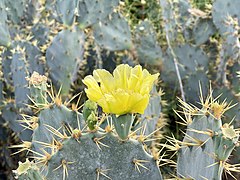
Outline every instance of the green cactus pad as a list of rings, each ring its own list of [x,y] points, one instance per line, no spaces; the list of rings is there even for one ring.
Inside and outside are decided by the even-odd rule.
[[[0,24],[0,30],[1,34],[0,39],[0,45],[5,46],[9,46],[11,41],[11,39],[9,31],[7,24],[7,16],[5,8],[6,9],[4,2],[5,1],[0,1],[0,17],[1,15]]]
[[[184,82],[184,89],[186,95],[186,99],[188,99],[191,103],[195,103],[198,98],[199,94],[198,92],[199,82],[203,84],[204,84],[203,89],[203,94],[205,95],[207,91],[207,86],[208,82],[208,78],[206,73],[208,69],[209,59],[208,57],[202,49],[193,46],[189,44],[182,44],[184,45],[179,45],[173,48],[175,54],[176,54],[179,65],[178,65],[182,81]],[[161,76],[164,81],[169,82],[173,85],[171,86],[176,86],[178,82],[176,76],[177,76],[174,63],[173,64],[173,59],[172,55],[168,53],[164,58],[163,65],[163,69],[166,70],[162,72],[162,76]]]
[[[64,141],[63,146],[51,159],[48,164],[48,171],[47,178],[54,180],[62,179],[63,175],[63,169],[61,168],[54,170],[64,162],[67,164],[68,178],[66,178],[70,180],[79,179],[87,180],[85,179],[97,179],[98,176],[100,180],[101,179],[109,179],[106,176],[113,179],[125,179],[132,180],[139,179],[137,180],[156,179],[161,180],[162,178],[158,167],[152,157],[145,152],[142,145],[138,141],[131,140],[124,142],[119,142],[118,138],[117,138],[111,134],[89,133],[91,134],[85,134],[78,139],[78,141],[72,138]],[[133,163],[138,161],[143,160],[141,164],[148,169],[138,166],[140,173]],[[99,141],[107,146],[106,148],[99,143],[100,149],[96,144],[96,138],[101,138],[105,137]]]
[[[42,23],[38,23],[33,25],[31,30],[34,37],[33,37],[34,39],[32,40],[36,40],[38,41],[38,45],[41,46],[45,44],[46,44],[49,39],[48,39],[50,35],[49,36],[50,32],[50,28],[44,24]]]
[[[239,26],[237,20],[232,18],[233,17],[230,17],[226,18],[226,23],[228,23],[223,25],[226,27],[226,34],[225,32],[222,36],[224,40],[224,42],[222,46],[223,50],[223,54],[222,57],[225,61],[226,63],[230,58],[233,60],[238,60],[240,56],[240,46],[239,37],[235,34],[238,34]]]
[[[173,6],[174,4],[174,7],[177,11],[178,15],[176,16],[177,20],[178,26],[182,26],[180,27],[184,30],[183,31],[188,27],[191,20],[191,14],[189,13],[189,9],[193,8],[192,7],[191,2],[190,4],[190,0],[177,0],[179,1],[174,1]]]
[[[50,77],[55,85],[59,88],[62,87],[61,93],[65,95],[69,94],[70,87],[73,82],[76,78],[78,70],[80,63],[83,59],[83,52],[85,37],[84,32],[83,32],[76,27],[71,30],[64,30],[58,33],[54,38],[51,45],[48,48],[46,52],[46,56],[47,66],[49,67],[49,71]]]
[[[8,17],[12,22],[16,24],[20,24],[21,22],[22,17],[23,17],[27,7],[27,0],[22,0],[14,1],[6,0],[5,3],[5,4],[8,9],[9,13],[8,12]]]
[[[39,49],[31,44],[27,42],[16,42],[14,43],[15,49],[15,53],[12,54],[11,67],[10,65],[13,82],[15,95],[15,97],[16,103],[18,107],[24,107],[24,104],[28,102],[29,100],[28,96],[29,94],[28,83],[26,79],[33,71],[36,71],[42,74],[44,71],[44,66],[43,62],[40,61],[41,53]],[[8,70],[8,66],[6,66],[6,71]],[[5,61],[9,61],[8,57]],[[10,62],[5,62],[8,63]]]
[[[56,8],[58,15],[62,21],[64,25],[66,25],[70,26],[74,23],[76,14],[75,11],[75,10],[77,7],[78,0],[57,0],[56,3]]]
[[[12,86],[13,84],[11,77],[12,73],[11,75],[11,68],[12,58],[12,54],[10,50],[11,49],[5,49],[2,53],[1,55],[2,59],[2,65],[3,79],[7,86],[9,85]]]
[[[157,44],[157,40],[156,33],[154,30],[152,25],[147,21],[142,21],[136,28],[135,32],[135,36],[134,41],[135,47],[137,51],[139,61],[143,64],[149,64],[153,65],[160,64],[162,59],[162,52],[161,47]]]
[[[26,65],[27,64],[26,62],[25,55],[21,52],[15,52],[12,57],[12,61],[11,68],[13,81],[14,87],[15,101],[18,107],[20,108],[25,106],[26,103],[27,105],[28,100],[29,90],[27,85],[28,83],[25,77],[29,76],[28,71]]]
[[[40,59],[42,55],[42,54],[39,48],[31,43],[32,42],[22,41],[17,41],[19,42],[14,42],[22,48],[25,49],[26,65],[27,68],[29,73],[33,73],[35,71],[41,74],[43,74],[45,71],[45,63],[41,60]]]
[[[1,110],[2,113],[1,116],[4,120],[4,121],[8,123],[10,128],[14,131],[21,140],[28,141],[31,139],[32,131],[29,130],[24,128],[18,121],[19,120],[23,118],[20,116],[16,106],[13,102],[9,102],[9,103],[4,104],[4,106]],[[26,124],[22,124],[25,125],[26,127]]]
[[[212,13],[213,21],[215,25],[219,30],[222,35],[226,32],[227,32],[226,26],[225,22],[227,18],[227,16],[231,16],[232,17],[237,18],[238,22],[239,25],[240,23],[240,8],[239,10],[240,5],[240,1],[238,0],[215,0],[213,4]]]
[[[210,114],[208,110],[204,107],[196,113],[199,115],[195,115],[192,122],[188,125],[186,134],[184,138],[183,142],[187,143],[191,143],[194,145],[182,145],[182,146],[178,153],[179,153],[177,165],[177,172],[180,177],[191,178],[198,180],[203,178],[217,180],[221,180],[222,175],[224,166],[220,163],[225,163],[229,157],[236,145],[238,140],[239,136],[234,129],[227,124],[222,125],[221,119],[217,119],[212,115]]]
[[[175,66],[173,60],[173,58],[171,54],[169,48],[168,50],[167,48],[166,53],[163,54],[163,68],[165,70],[161,72],[161,77],[163,81],[168,83],[169,86],[173,88],[174,86],[174,88],[178,87],[177,82],[178,84],[178,81],[176,77],[177,76],[176,73]]]
[[[205,70],[207,70],[209,61],[208,57],[204,52],[202,49],[194,47],[189,44],[182,44],[184,45],[180,45],[174,48],[174,51],[177,56],[179,63],[181,64],[179,68],[180,70],[181,75],[183,76],[186,74],[195,72],[197,69],[202,68]]]
[[[219,130],[221,126],[221,121],[215,119],[210,116],[208,117],[203,114],[204,115],[199,115],[194,118],[192,123],[188,126],[189,130],[185,133],[190,136],[185,136],[183,142],[188,142],[195,143],[188,137],[192,137],[197,139],[203,142],[207,141],[204,145],[200,146],[194,146],[184,147],[180,149],[178,158],[177,167],[177,172],[180,177],[191,178],[198,180],[202,179],[202,177],[203,177],[207,179],[217,180],[217,177],[215,173],[218,172],[219,165],[212,166],[210,166],[216,162],[214,158],[214,143],[212,138],[208,139],[210,137],[207,135],[190,131],[192,130],[207,131],[208,129],[211,130]]]
[[[99,23],[95,24],[93,27],[93,32],[96,43],[101,47],[108,50],[113,51],[121,50],[130,49],[132,45],[130,28],[127,22],[121,14],[117,13],[113,13]]]
[[[80,126],[82,129],[84,125],[82,124],[83,120],[83,119],[82,115],[74,111],[71,111],[63,105],[60,106],[54,105],[51,108],[41,111],[38,118],[38,127],[34,130],[33,134],[33,143],[34,149],[38,151],[42,148],[42,144],[36,143],[34,141],[38,141],[48,143],[52,143],[53,139],[52,133],[48,130],[49,125],[50,126],[57,130],[60,129],[61,134],[63,131],[68,132],[66,128],[64,128],[69,126],[74,127],[78,127],[78,122]],[[60,137],[54,137],[58,139]]]
[[[188,75],[186,77],[183,81],[184,85],[184,91],[186,95],[186,99],[190,102],[194,104],[199,101],[199,99],[198,97],[200,96],[199,89],[199,83],[201,84],[201,88],[202,94],[204,97],[206,96],[209,88],[209,80],[207,74],[204,70],[199,69],[195,71],[195,72]]]
[[[199,19],[195,22],[192,34],[193,37],[196,45],[198,46],[206,42],[209,38],[211,36],[216,32],[216,29],[212,21],[212,19]]]
[[[113,9],[113,8],[117,6],[119,2],[119,0],[110,0],[112,1],[106,0],[79,0],[78,5],[78,16],[77,21],[79,22],[79,26],[83,29],[89,26],[99,22],[106,18],[108,15],[112,13]]]
[[[164,22],[164,26],[166,33],[167,37],[168,37],[170,42],[172,42],[176,40],[177,32],[177,26],[176,15],[174,11],[174,7],[172,1],[166,0],[160,0],[161,9],[162,11],[162,15]]]

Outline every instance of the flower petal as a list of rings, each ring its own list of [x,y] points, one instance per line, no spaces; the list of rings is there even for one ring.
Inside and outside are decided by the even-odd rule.
[[[140,86],[137,84],[140,84],[142,79],[142,67],[139,65],[138,65],[131,69],[131,72],[128,83],[128,88],[129,90],[133,90],[135,89],[137,91],[141,90],[137,88]]]
[[[116,88],[127,89],[128,83],[128,79],[130,75],[131,71],[132,68],[128,65],[126,64],[122,64],[118,66],[117,66],[115,70],[113,72],[114,79],[116,86]]]
[[[93,70],[93,75],[94,79],[98,82],[100,82],[100,87],[103,92],[108,92],[112,91],[115,87],[113,81],[114,83],[113,79],[114,80],[112,75],[107,71],[103,69]]]
[[[158,79],[159,73],[152,75],[145,69],[143,71],[142,66],[138,65],[133,68],[126,64],[121,65],[117,66],[112,75],[107,71],[103,69],[94,70],[93,76],[88,76],[84,78],[83,83],[87,85],[86,93],[89,99],[98,103],[102,108],[105,113],[110,113],[118,115],[121,115],[129,113],[138,113],[143,114],[149,102],[150,92],[153,86],[154,81]]]
[[[87,96],[90,100],[95,102],[102,98],[102,96],[103,96],[101,92],[100,93],[97,89],[91,88],[87,89],[85,89],[85,91],[87,95]]]
[[[82,81],[88,88],[93,88],[101,90],[100,89],[100,88],[97,82],[92,75],[89,75],[85,77]]]
[[[137,100],[138,99],[135,99],[135,103],[134,104],[131,108],[131,112],[133,113],[137,113],[144,114],[145,109],[146,109],[149,102],[149,95],[145,95],[143,96]]]
[[[111,104],[109,101],[110,107],[110,108],[114,113],[115,114],[120,115],[125,114],[129,112],[130,112],[130,107],[128,101],[130,97],[130,94],[127,92],[121,89],[119,89],[113,93],[113,97],[115,97],[110,100],[112,100]]]
[[[100,106],[102,107],[103,111],[103,112],[108,113],[112,113],[109,107],[109,103],[107,101],[105,97],[102,97],[102,98],[97,101],[96,101],[99,105]]]
[[[158,79],[159,73],[156,74],[152,75],[150,75],[148,76],[143,79],[143,82],[141,87],[140,92],[142,95],[145,94],[149,94],[152,89],[154,81],[156,81]]]

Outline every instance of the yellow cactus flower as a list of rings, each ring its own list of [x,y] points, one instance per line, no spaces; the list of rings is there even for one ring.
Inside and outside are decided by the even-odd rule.
[[[119,115],[130,113],[138,113],[143,114],[149,102],[149,94],[152,88],[154,81],[158,79],[159,73],[152,75],[145,69],[143,71],[142,66],[138,65],[133,68],[126,64],[121,64],[113,71],[113,75],[104,69],[100,69],[94,70],[93,75],[89,75],[84,78],[83,82],[87,87],[85,91],[89,99],[95,102],[102,107],[104,112]]]

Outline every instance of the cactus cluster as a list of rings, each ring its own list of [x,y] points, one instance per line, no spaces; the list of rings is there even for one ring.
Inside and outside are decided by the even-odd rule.
[[[27,161],[19,166],[26,170],[19,169],[19,178],[39,179],[46,177],[50,179],[73,178],[67,174],[84,179],[125,179],[145,179],[149,177],[156,179],[162,179],[158,165],[174,162],[168,159],[164,148],[169,147],[178,151],[177,169],[174,173],[180,178],[211,179],[221,179],[222,169],[239,171],[239,167],[227,163],[230,154],[237,143],[239,132],[231,127],[240,127],[239,70],[240,54],[239,31],[240,17],[239,0],[218,0],[201,2],[197,0],[141,0],[133,1],[111,0],[20,0],[16,1],[0,0],[0,7],[0,119],[0,137],[10,137],[0,139],[1,146],[23,147],[20,151],[26,150],[34,160]],[[132,67],[139,64],[153,73],[160,73],[161,81],[152,89],[148,105],[143,114],[137,116],[120,114],[105,116],[102,104],[101,108],[87,99],[88,93],[84,93],[85,86],[82,80],[96,69],[106,69],[111,73],[120,64],[127,64]],[[193,107],[183,103],[185,115],[187,119],[187,130],[183,142],[167,136],[163,136],[161,128],[167,125],[163,114],[167,115],[170,127],[163,132],[179,136],[181,126],[176,125],[175,120],[181,119],[171,110],[176,108],[177,96],[181,96],[182,102],[190,102]],[[16,169],[16,164],[10,163],[4,157],[16,151],[3,147],[1,151],[0,159],[11,169]],[[198,96],[207,97],[210,82],[214,90],[207,98],[209,102],[198,103]],[[21,139],[22,144],[14,146],[9,142],[12,137]],[[162,143],[171,140],[179,144],[180,149]],[[202,159],[197,170],[191,168],[195,165],[194,156]],[[231,108],[215,101],[216,96],[222,102],[237,104]],[[222,107],[229,109],[221,116],[214,115]],[[165,90],[165,94],[157,92],[159,85]],[[102,78],[113,85],[106,73]],[[240,156],[236,150],[233,155],[239,162]],[[119,97],[117,101],[123,100],[121,92],[116,90]],[[104,99],[113,94],[103,91]],[[161,173],[169,175],[169,171],[162,168]],[[117,111],[123,111],[126,105],[122,104]],[[74,94],[80,94],[82,98],[77,100]],[[202,85],[199,95],[199,81]],[[226,148],[220,150],[217,146]],[[82,173],[77,173],[80,167]],[[13,135],[8,135],[13,131]]]
[[[232,122],[223,124],[221,119],[224,114],[224,112],[231,108],[231,105],[226,103],[227,102],[220,103],[209,94],[205,102],[201,98],[202,107],[200,108],[193,107],[182,102],[183,107],[185,107],[183,111],[186,117],[185,122],[187,126],[187,130],[183,142],[179,143],[181,147],[178,152],[177,171],[178,175],[181,177],[197,179],[201,179],[201,178],[218,180],[222,179],[222,175],[223,171],[230,173],[233,171],[238,169],[238,165],[233,165],[229,164],[228,160],[233,150],[238,144],[239,134],[239,130],[234,128],[231,124]]]
[[[35,85],[30,87],[35,89],[31,93],[35,105],[39,108],[38,116],[26,116],[25,120],[33,131],[32,142],[24,141],[21,146],[17,146],[29,151],[34,159],[34,163],[26,168],[28,161],[20,165],[16,172],[20,179],[26,176],[32,180],[36,175],[33,171],[39,169],[38,175],[43,179],[45,177],[51,179],[58,179],[62,178],[75,179],[98,179],[104,177],[108,179],[145,179],[148,177],[155,179],[162,179],[158,164],[158,159],[149,154],[143,145],[146,139],[139,138],[140,136],[133,136],[134,132],[126,134],[127,138],[123,140],[121,136],[117,127],[113,128],[113,120],[111,116],[107,118],[103,116],[102,117],[97,114],[97,107],[96,103],[89,100],[84,103],[83,114],[77,112],[78,105],[74,108],[70,109],[66,107],[59,97],[55,97],[52,102],[43,103],[42,98],[39,103],[39,96],[35,96],[37,91],[41,95],[43,99],[47,99],[47,94],[43,95],[46,89],[46,84],[45,77],[35,73],[28,79],[30,83]],[[106,121],[105,126],[100,124]]]

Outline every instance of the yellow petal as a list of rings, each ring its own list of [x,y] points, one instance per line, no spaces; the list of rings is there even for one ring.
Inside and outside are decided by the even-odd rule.
[[[82,81],[88,88],[93,88],[101,90],[100,89],[100,88],[97,82],[92,75],[89,75],[85,77]]]
[[[100,106],[102,107],[103,111],[103,112],[108,113],[112,113],[110,110],[108,102],[107,102],[105,97],[102,97],[102,98],[97,101],[96,101],[99,105]]]
[[[103,69],[93,70],[93,75],[94,79],[98,82],[100,82],[100,87],[103,93],[104,92],[108,92],[112,91],[115,87],[114,86],[113,76],[107,71]]]
[[[91,88],[87,89],[85,89],[85,91],[87,95],[87,96],[90,100],[95,102],[99,100],[101,97],[102,99],[102,95],[103,96],[101,92],[100,93],[97,89]]]
[[[102,69],[96,70],[93,72],[93,76],[88,76],[84,78],[83,83],[87,85],[86,93],[89,99],[98,103],[102,108],[105,113],[110,113],[114,114],[119,115],[130,113],[139,113],[143,114],[149,102],[149,93],[153,86],[154,81],[158,79],[159,73],[152,75],[149,72],[138,65],[133,68],[126,64],[121,65],[117,66],[112,75],[107,71]]]
[[[140,93],[143,95],[143,94],[147,94],[150,93],[150,92],[152,89],[154,82],[155,81],[156,81],[159,75],[159,73],[156,74],[147,76],[143,79],[142,87],[141,85]]]
[[[139,101],[135,103],[131,109],[132,114],[133,113],[137,113],[144,114],[145,109],[146,109],[149,102],[149,95],[144,95],[146,96],[142,96],[142,98],[138,100]]]
[[[139,89],[138,90],[139,85],[137,84],[141,84],[142,74],[142,67],[139,65],[135,66],[132,70],[131,68],[131,72],[128,83],[128,89],[130,90],[134,90],[135,88],[137,92]]]
[[[132,69],[129,65],[125,64],[120,64],[122,65],[117,66],[115,70],[113,72],[114,80],[116,84],[116,88],[118,88],[127,89],[128,87],[127,88],[128,83],[128,79],[130,75],[131,69]]]
[[[113,93],[113,98],[111,100],[112,102],[110,103],[109,101],[110,107],[110,108],[114,113],[115,114],[120,115],[125,114],[129,112],[130,112],[130,107],[128,101],[130,97],[130,94],[125,91],[121,89],[119,89]]]

